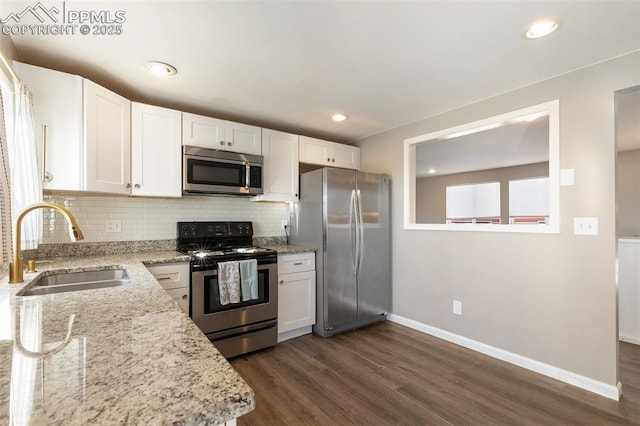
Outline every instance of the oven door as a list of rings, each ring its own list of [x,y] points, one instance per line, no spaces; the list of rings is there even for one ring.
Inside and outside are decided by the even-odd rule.
[[[220,303],[217,269],[198,271],[193,271],[191,278],[191,315],[193,320],[204,333],[208,335],[215,333],[221,336],[233,333],[233,329],[244,328],[266,321],[276,321],[278,311],[277,302],[278,298],[277,289],[277,263],[258,264],[258,299],[224,305]]]

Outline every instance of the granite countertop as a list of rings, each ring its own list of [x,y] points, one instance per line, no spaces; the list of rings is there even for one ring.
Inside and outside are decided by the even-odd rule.
[[[313,252],[317,252],[316,248],[304,246],[292,245],[268,245],[264,247],[277,251],[278,254],[291,254],[296,253]]]
[[[8,277],[0,278],[0,424],[34,424],[95,425],[136,424],[215,425],[238,417],[251,411],[255,406],[254,392],[186,315],[178,307],[146,268],[145,264],[188,261],[188,257],[173,251],[163,251],[55,259],[53,263],[37,264],[39,270],[83,270],[117,266],[125,268],[132,282],[125,286],[37,296],[19,297],[14,294],[43,272],[25,274],[25,284],[8,284]],[[24,356],[14,347],[11,325],[18,316],[24,348],[33,351],[48,351],[64,340],[71,313],[76,315],[70,341],[61,351],[42,359]]]

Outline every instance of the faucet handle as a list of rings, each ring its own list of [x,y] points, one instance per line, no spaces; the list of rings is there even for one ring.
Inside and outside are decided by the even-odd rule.
[[[36,261],[34,260],[29,260],[27,263],[27,272],[30,273],[37,272],[35,268],[36,266]]]

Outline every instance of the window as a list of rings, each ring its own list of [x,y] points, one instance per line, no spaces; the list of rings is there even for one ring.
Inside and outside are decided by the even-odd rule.
[[[492,182],[490,183],[473,184],[467,185],[447,186],[446,191],[446,224],[467,223],[489,223],[500,224],[500,182]]]
[[[540,178],[513,180],[509,181],[509,224],[544,224],[548,223],[550,210],[549,199],[549,177],[542,177]]]

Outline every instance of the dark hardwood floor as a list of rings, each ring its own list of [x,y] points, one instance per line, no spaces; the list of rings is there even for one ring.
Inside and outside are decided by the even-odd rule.
[[[238,419],[238,425],[411,425],[546,424],[607,425],[640,424],[640,346],[620,343],[620,374],[623,385],[623,398],[617,402],[390,322],[384,322],[330,338],[308,335],[281,343],[275,347],[234,359],[230,362],[256,392],[256,410]]]

